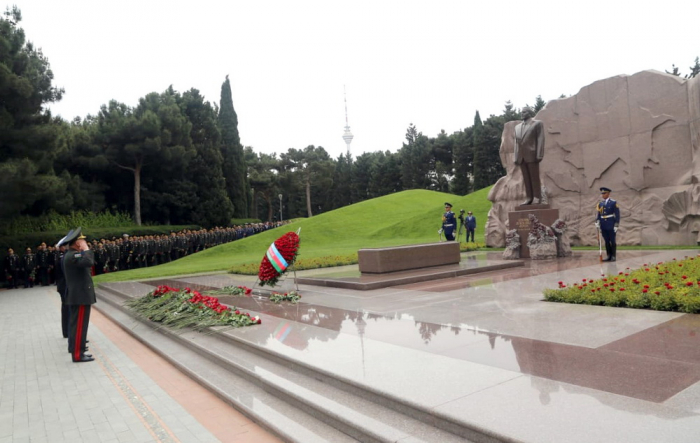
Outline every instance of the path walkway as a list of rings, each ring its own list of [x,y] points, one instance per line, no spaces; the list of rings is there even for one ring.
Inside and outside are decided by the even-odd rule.
[[[92,311],[89,333],[90,351],[97,361],[77,364],[71,362],[60,328],[60,300],[54,286],[0,291],[0,443],[39,442],[56,443],[65,442],[114,443],[179,442],[276,442],[280,441],[201,387],[108,320],[96,310]]]

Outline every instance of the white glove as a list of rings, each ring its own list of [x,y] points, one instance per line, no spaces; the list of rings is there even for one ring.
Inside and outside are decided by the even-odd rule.
[[[438,232],[438,234],[442,234],[443,230],[444,229],[439,229]]]
[[[596,229],[600,229],[600,222],[598,221],[596,221],[594,225]]]
[[[617,226],[614,227],[614,232],[616,233],[618,231],[619,227]]]

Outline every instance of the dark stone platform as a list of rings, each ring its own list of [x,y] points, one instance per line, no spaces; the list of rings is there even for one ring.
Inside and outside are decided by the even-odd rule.
[[[379,274],[425,268],[437,266],[457,264],[460,262],[460,251],[458,242],[442,242],[436,243],[409,245],[381,248],[367,248],[358,250],[359,271],[364,274]]]

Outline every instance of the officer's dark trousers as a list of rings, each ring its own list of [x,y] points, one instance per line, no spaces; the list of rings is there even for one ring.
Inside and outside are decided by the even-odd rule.
[[[601,230],[601,231],[605,244],[606,251],[609,257],[616,256],[616,234],[614,230]]]
[[[447,241],[453,241],[455,240],[454,231],[454,225],[445,225],[444,227],[444,231],[445,237]]]
[[[70,310],[69,305],[61,303],[61,321],[63,337],[68,339],[70,332],[70,328],[69,324],[70,318]]]
[[[82,358],[86,344],[86,338],[88,329],[91,307],[91,305],[69,305],[70,313],[70,323],[69,348],[73,362],[78,361]]]

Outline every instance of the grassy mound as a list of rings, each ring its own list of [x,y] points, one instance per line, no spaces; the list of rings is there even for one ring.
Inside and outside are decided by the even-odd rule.
[[[486,199],[490,187],[462,197],[426,190],[409,190],[362,202],[306,219],[299,219],[288,225],[241,240],[218,246],[167,264],[153,267],[96,276],[95,282],[121,281],[180,275],[204,272],[226,271],[235,265],[259,264],[269,245],[284,233],[301,228],[301,241],[300,258],[311,259],[338,255],[342,256],[356,253],[357,249],[437,242],[444,202],[450,202],[458,216],[460,209],[471,210],[477,219],[476,242],[484,242],[483,226],[492,203]]]

